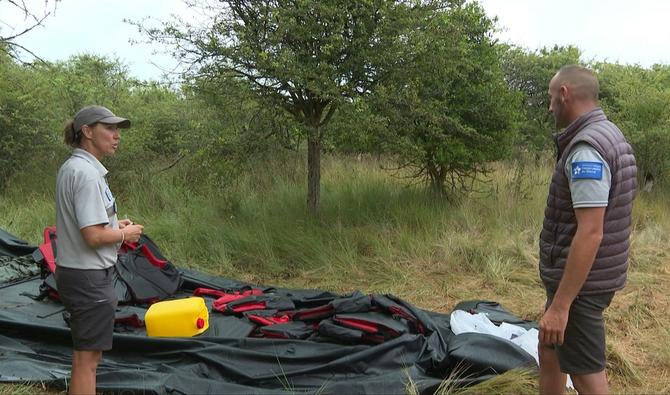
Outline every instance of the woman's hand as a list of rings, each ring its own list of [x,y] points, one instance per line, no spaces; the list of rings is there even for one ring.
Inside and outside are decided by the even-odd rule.
[[[125,240],[126,241],[134,243],[138,242],[143,231],[143,226],[138,224],[131,224],[133,223],[125,225],[122,229],[120,225],[120,228],[124,234]]]
[[[133,221],[129,219],[126,218],[126,219],[119,220],[119,229],[124,229],[126,226],[134,224],[133,223]]]

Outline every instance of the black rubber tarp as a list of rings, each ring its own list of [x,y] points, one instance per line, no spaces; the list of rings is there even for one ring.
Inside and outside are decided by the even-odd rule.
[[[489,336],[454,336],[449,327],[449,315],[419,309],[400,299],[387,295],[393,302],[418,319],[425,330],[421,333],[405,333],[377,344],[349,344],[345,341],[332,342],[326,337],[313,336],[308,340],[292,340],[249,337],[255,327],[245,318],[210,312],[210,329],[195,338],[148,338],[144,329],[120,326],[114,336],[113,350],[105,353],[98,369],[97,390],[106,393],[183,394],[277,394],[313,393],[330,394],[406,394],[407,383],[411,381],[420,393],[432,393],[456,366],[470,366],[466,376],[456,382],[465,385],[481,381],[510,369],[535,365],[534,358],[511,342]],[[71,363],[71,347],[69,330],[63,316],[63,306],[47,297],[36,301],[43,280],[37,277],[0,285],[0,382],[43,382],[58,388],[66,388]],[[291,298],[297,306],[310,308],[348,297],[356,301],[363,294],[339,295],[319,290],[302,290],[278,288],[264,288],[269,292]],[[215,289],[243,289],[247,284],[194,271],[182,270],[184,281],[178,297],[190,295],[195,288],[204,287]],[[127,313],[142,316],[145,306],[121,306],[119,314]],[[213,298],[205,298],[210,308]]]
[[[16,257],[30,254],[38,247],[34,246],[31,246],[28,242],[17,237],[9,233],[2,229],[0,229],[0,256],[5,256]]]

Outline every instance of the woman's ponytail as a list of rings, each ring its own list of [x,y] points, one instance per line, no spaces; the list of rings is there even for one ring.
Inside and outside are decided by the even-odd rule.
[[[74,120],[69,120],[66,124],[63,131],[64,135],[64,141],[66,144],[75,148],[79,147],[81,139],[81,133],[77,133],[74,129]]]

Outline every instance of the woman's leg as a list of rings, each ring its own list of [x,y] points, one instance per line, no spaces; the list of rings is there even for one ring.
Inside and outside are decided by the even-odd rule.
[[[75,351],[73,353],[71,379],[69,391],[69,395],[88,395],[96,393],[96,376],[97,366],[102,356],[102,351]]]

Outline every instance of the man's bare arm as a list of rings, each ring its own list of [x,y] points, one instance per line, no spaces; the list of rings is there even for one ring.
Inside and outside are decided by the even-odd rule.
[[[577,229],[570,247],[565,269],[552,303],[545,313],[540,321],[540,331],[539,340],[541,344],[549,345],[554,344],[562,344],[570,307],[583,285],[592,267],[596,255],[603,237],[605,207],[596,207],[592,208],[579,208],[575,209],[577,224]]]

